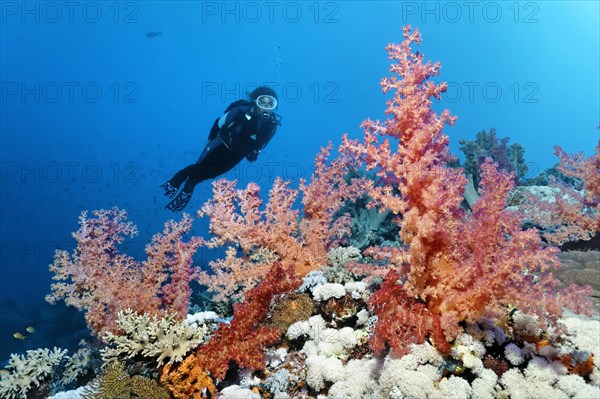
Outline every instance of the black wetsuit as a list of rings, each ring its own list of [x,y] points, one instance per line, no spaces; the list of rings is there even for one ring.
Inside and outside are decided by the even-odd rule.
[[[274,135],[281,118],[273,112],[267,117],[260,116],[256,112],[254,103],[244,100],[240,100],[231,104],[225,111],[226,118],[223,124],[219,128],[219,118],[215,120],[208,137],[209,141],[197,161],[176,173],[167,183],[177,189],[185,182],[180,194],[185,193],[191,195],[196,185],[205,180],[217,177],[232,169],[245,157],[251,162],[256,160],[259,153],[268,143]],[[177,197],[165,208],[178,211],[187,205],[188,199],[182,207],[177,204]]]

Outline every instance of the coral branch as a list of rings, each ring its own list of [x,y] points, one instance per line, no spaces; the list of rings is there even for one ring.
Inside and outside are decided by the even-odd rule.
[[[441,328],[439,316],[430,312],[423,303],[418,302],[408,296],[399,281],[400,276],[392,269],[386,277],[383,284],[379,290],[371,296],[369,304],[374,313],[379,317],[370,340],[370,346],[375,352],[380,352],[386,348],[386,343],[391,348],[396,356],[401,357],[408,353],[410,344],[423,344],[427,337],[431,337],[437,348],[443,353],[450,353],[451,348],[446,339]]]
[[[278,295],[292,291],[299,287],[301,282],[295,275],[293,269],[283,269],[280,264],[275,264],[261,282],[257,286],[246,293],[245,302],[234,306],[234,316],[231,324],[221,325],[219,329],[206,344],[199,348],[195,356],[201,366],[211,372],[212,377],[222,379],[225,375],[230,361],[234,361],[241,367],[248,367],[254,369],[264,369],[264,359],[263,350],[267,345],[275,343],[280,339],[281,331],[276,328],[259,326],[261,322],[266,318],[271,301]]]
[[[550,186],[553,194],[545,198],[538,194],[526,193],[525,200],[519,208],[524,212],[525,217],[541,229],[543,238],[552,245],[561,245],[567,242],[579,240],[588,240],[600,232],[600,144],[596,147],[595,154],[588,158],[584,158],[582,153],[571,155],[566,154],[560,147],[555,146],[555,153],[561,161],[556,169],[565,175],[580,180],[584,189],[580,191],[554,178],[550,179]]]
[[[46,297],[47,302],[54,303],[62,299],[66,304],[86,311],[86,320],[91,332],[100,337],[107,331],[116,332],[116,322],[118,311],[131,309],[140,314],[146,313],[161,317],[163,309],[178,314],[179,318],[185,318],[191,292],[189,284],[197,272],[192,266],[192,256],[203,241],[199,238],[192,238],[185,244],[181,238],[191,229],[191,219],[185,214],[180,222],[167,221],[163,233],[154,236],[151,243],[146,248],[147,260],[141,263],[129,256],[119,252],[117,245],[123,242],[125,236],[137,235],[137,229],[128,221],[125,210],[114,209],[94,211],[94,218],[87,218],[87,212],[83,212],[79,221],[80,228],[73,236],[77,242],[77,248],[71,256],[67,251],[58,250],[50,270],[56,274],[52,279],[60,281],[51,285],[52,293]]]

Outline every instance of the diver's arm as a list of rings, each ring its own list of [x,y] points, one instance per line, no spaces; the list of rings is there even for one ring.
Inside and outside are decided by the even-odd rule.
[[[270,132],[267,137],[262,144],[259,149],[259,151],[266,147],[267,145],[274,136],[277,130],[277,125],[275,125]]]
[[[220,129],[219,123],[220,119],[221,118],[217,118],[212,126],[208,136],[208,140],[209,142],[213,140],[217,135]]]
[[[218,119],[218,122],[217,122],[219,129],[223,127],[225,123],[230,112],[228,112],[226,113]]]
[[[220,117],[216,119],[209,133],[208,140],[210,141],[214,139],[218,134],[225,124],[229,116],[230,112],[226,112],[225,114]]]
[[[253,150],[248,154],[246,155],[246,159],[251,162],[252,162],[256,161],[258,156],[260,153],[266,146],[270,141],[275,134],[276,130],[277,130],[277,126],[274,126],[273,128],[267,137],[261,145],[257,148]]]

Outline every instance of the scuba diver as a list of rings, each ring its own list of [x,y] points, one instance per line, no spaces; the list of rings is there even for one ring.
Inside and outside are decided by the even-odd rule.
[[[210,131],[207,144],[196,162],[179,171],[168,181],[159,186],[165,190],[164,194],[172,199],[164,208],[176,212],[180,212],[189,204],[195,186],[204,180],[214,178],[230,170],[238,164],[244,157],[251,162],[255,161],[261,151],[268,143],[274,135],[281,121],[281,117],[273,111],[277,108],[277,95],[273,89],[265,86],[260,86],[248,94],[248,100],[238,100],[229,105],[225,111],[224,115],[216,119]]]

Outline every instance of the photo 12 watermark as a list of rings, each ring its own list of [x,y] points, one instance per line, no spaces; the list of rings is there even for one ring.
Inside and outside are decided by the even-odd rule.
[[[95,24],[103,22],[130,24],[140,23],[140,3],[129,1],[2,1],[0,4],[1,20],[3,24],[12,23],[35,24],[49,24],[66,23],[70,24],[81,23]]]
[[[333,81],[301,83],[299,82],[266,82],[262,83],[254,82],[222,82],[210,81],[201,83],[201,102],[204,103],[215,101],[225,104],[244,98],[255,89],[260,86],[266,86],[272,88],[278,95],[279,101],[283,103],[297,103],[304,100],[315,103],[332,104],[336,104],[340,102],[340,87],[337,83]]]
[[[445,102],[452,103],[466,102],[469,103],[497,103],[503,101],[526,104],[536,104],[540,101],[538,95],[540,91],[539,83],[532,81],[504,83],[491,81],[484,82],[472,81],[466,82],[446,82],[447,90],[441,94],[441,100]]]
[[[138,84],[132,81],[120,82],[115,81],[104,83],[93,81],[35,81],[31,82],[23,81],[2,81],[1,100],[2,104],[11,103],[34,104],[46,103],[50,104],[59,103],[86,103],[93,104],[103,102],[109,102],[123,104],[136,104],[140,102],[140,88]]]
[[[220,1],[201,1],[201,23],[217,22],[224,23],[247,23],[251,24],[262,23],[287,23],[294,24],[302,22],[311,22],[317,24],[335,24],[340,22],[340,3],[331,1]]]
[[[2,264],[9,265],[13,268],[23,268],[28,266],[39,267],[47,267],[53,260],[57,250],[65,250],[70,253],[75,249],[76,245],[75,240],[62,242],[52,241],[43,242],[37,241],[13,241],[7,240],[0,242],[0,261]]]
[[[220,177],[238,181],[258,181],[262,183],[266,182],[271,184],[278,178],[295,181],[301,178],[309,179],[314,170],[302,165],[298,162],[271,160],[260,161],[260,160],[255,162],[243,162],[238,164],[233,168],[225,173]]]
[[[530,24],[539,23],[540,7],[539,2],[527,1],[523,2],[513,1],[443,1],[401,1],[402,23],[466,23],[488,23],[493,24],[503,22]]]
[[[32,183],[61,184],[81,183],[85,184],[110,183],[135,184],[140,182],[140,166],[135,162],[108,162],[104,163],[93,161],[86,162],[70,161],[29,162],[25,161],[1,161],[0,166],[0,184],[28,184]]]

